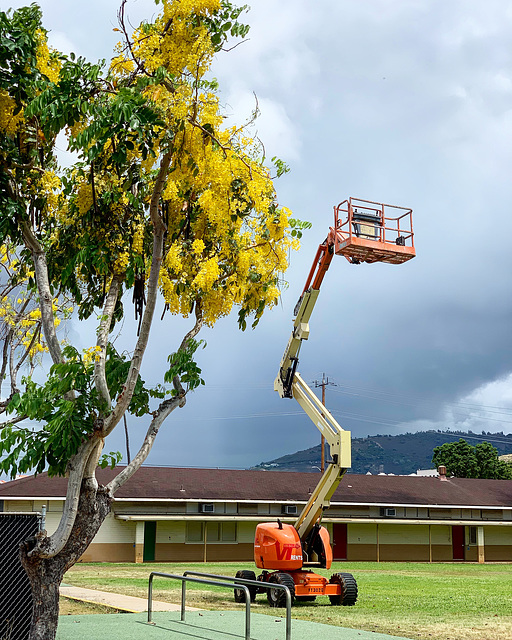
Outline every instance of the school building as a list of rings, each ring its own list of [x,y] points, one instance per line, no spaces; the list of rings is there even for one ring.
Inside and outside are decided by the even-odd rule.
[[[142,467],[116,494],[111,511],[94,540],[82,558],[83,562],[177,562],[252,561],[254,529],[258,523],[278,519],[291,524],[307,501],[321,474],[274,471]],[[365,475],[347,474],[336,491],[323,518],[323,524],[329,529],[335,560],[351,562],[364,561],[472,562],[512,562],[512,480],[461,479],[445,477]],[[46,507],[46,531],[53,533],[62,513],[67,483],[66,478],[50,478],[43,473],[36,477],[30,476],[0,484],[0,510],[7,512],[39,512]],[[117,470],[98,469],[98,482],[106,485]]]

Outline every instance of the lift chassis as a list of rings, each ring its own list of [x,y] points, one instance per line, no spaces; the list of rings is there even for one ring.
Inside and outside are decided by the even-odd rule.
[[[297,372],[298,358],[302,341],[309,338],[309,321],[316,303],[322,282],[334,255],[342,255],[352,264],[379,262],[401,264],[415,256],[412,227],[412,210],[400,207],[351,198],[334,207],[334,227],[330,228],[327,238],[319,246],[304,288],[294,311],[293,329],[282,359],[273,387],[282,398],[294,398],[324,436],[330,450],[330,460],[315,489],[293,525],[278,521],[258,524],[255,533],[254,556],[256,566],[263,571],[256,580],[281,584],[289,588],[293,601],[313,601],[318,596],[328,596],[332,605],[352,606],[357,602],[358,590],[356,581],[350,573],[334,573],[328,578],[314,572],[313,568],[330,569],[333,557],[329,533],[321,524],[321,518],[342,478],[351,465],[351,449],[350,432],[342,428]],[[258,593],[266,592],[269,604],[278,607],[285,606],[284,590],[253,587],[249,589],[253,600]],[[243,570],[236,573],[237,577],[255,580],[255,572]],[[243,602],[243,591],[235,589],[235,600]]]

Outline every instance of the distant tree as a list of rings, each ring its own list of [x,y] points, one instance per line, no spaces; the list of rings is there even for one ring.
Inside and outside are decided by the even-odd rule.
[[[437,467],[441,465],[445,466],[448,474],[460,478],[505,479],[512,479],[512,465],[498,458],[498,450],[488,442],[483,442],[473,446],[462,438],[457,442],[450,442],[434,448],[432,462]]]

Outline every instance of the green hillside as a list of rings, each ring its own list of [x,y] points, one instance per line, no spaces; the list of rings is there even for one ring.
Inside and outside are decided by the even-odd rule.
[[[368,472],[375,474],[380,472],[398,474],[407,474],[414,473],[419,469],[432,469],[432,456],[434,447],[463,438],[473,445],[486,440],[497,448],[500,455],[512,453],[512,434],[483,432],[478,434],[472,432],[438,431],[426,431],[424,432],[408,433],[397,435],[378,435],[352,439],[352,467],[349,472],[364,474]],[[261,463],[253,468],[291,471],[317,471],[321,463],[321,444],[312,448],[286,455],[271,461]]]

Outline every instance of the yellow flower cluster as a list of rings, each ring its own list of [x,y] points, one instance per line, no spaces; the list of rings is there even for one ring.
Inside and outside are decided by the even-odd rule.
[[[86,216],[93,204],[93,193],[86,174],[74,176],[75,190],[67,214],[62,206],[55,216],[59,222],[69,221],[71,216],[77,228],[77,248],[82,240],[103,248],[108,258],[111,273],[124,274],[131,263],[140,266],[144,252],[144,233],[150,229],[147,208],[156,177],[153,167],[167,152],[172,151],[170,167],[160,198],[162,215],[166,228],[164,254],[159,276],[159,287],[172,313],[187,315],[197,299],[201,299],[204,321],[209,325],[230,312],[234,305],[241,305],[249,312],[260,313],[262,308],[275,305],[279,297],[279,280],[287,267],[290,250],[298,248],[298,241],[289,236],[290,211],[277,205],[275,191],[269,171],[263,164],[261,146],[242,128],[225,128],[218,97],[208,90],[204,78],[213,57],[213,46],[203,17],[212,16],[221,9],[221,0],[163,0],[163,12],[153,25],[144,24],[134,33],[131,51],[140,67],[127,58],[127,51],[120,46],[110,66],[113,79],[134,81],[132,74],[151,74],[163,66],[169,74],[159,83],[157,73],[143,92],[149,106],[157,111],[162,126],[151,140],[154,154],[148,153],[145,161],[135,137],[125,156],[129,170],[102,172],[100,161],[95,162],[94,180],[97,208],[95,215]],[[59,187],[54,176],[49,172],[40,179],[49,204],[56,209]],[[108,158],[117,141],[105,141],[102,153]],[[132,196],[144,198],[144,206],[134,210]],[[126,175],[141,176],[135,190]]]
[[[134,234],[132,244],[132,249],[135,254],[142,255],[143,253],[144,226],[145,225],[141,224],[137,226]]]
[[[41,313],[39,307],[32,307],[22,313],[20,310],[26,299],[26,293],[22,290],[18,295],[19,297],[15,300],[7,296],[0,298],[0,324],[3,323],[14,333],[12,344],[23,352],[27,351],[30,359],[34,358],[37,354],[46,352],[47,348],[40,334],[38,335],[38,339],[34,340],[35,332],[39,332],[40,325]],[[4,263],[5,252],[1,259]]]
[[[82,360],[85,366],[89,366],[91,363],[100,361],[101,347],[95,346],[83,350]]]
[[[185,211],[195,219],[189,227],[193,238],[190,252],[183,251],[176,242],[169,249],[164,265],[168,272],[168,280],[161,276],[161,284],[167,301],[174,300],[170,306],[177,314],[181,308],[190,308],[191,302],[198,296],[202,298],[204,318],[207,324],[212,324],[220,317],[230,312],[234,304],[243,304],[250,309],[256,310],[262,300],[267,307],[275,304],[280,296],[277,284],[280,274],[288,268],[288,250],[298,248],[298,241],[292,240],[288,233],[289,209],[275,207],[275,191],[268,171],[254,159],[256,146],[251,139],[232,130],[222,131],[217,99],[210,95],[202,95],[195,104],[190,103],[188,113],[196,112],[196,122],[186,121],[176,144],[181,150],[185,149],[189,162],[177,162],[163,193],[170,212],[169,231],[177,233]],[[183,284],[178,295],[171,282],[177,279]],[[190,170],[191,163],[194,167],[193,177]],[[211,247],[205,256],[206,245]]]
[[[115,262],[113,267],[114,273],[119,274],[124,274],[128,265],[129,261],[130,255],[127,251],[122,251],[118,256]]]
[[[216,258],[211,258],[204,263],[194,280],[192,285],[196,290],[201,291],[199,290],[206,291],[211,290],[214,284],[220,276],[220,271],[218,262]]]
[[[165,266],[169,272],[179,273],[183,268],[183,264],[180,255],[180,246],[176,243],[169,248],[165,260]]]
[[[76,198],[76,205],[81,215],[85,214],[92,207],[93,203],[93,196],[92,187],[89,183],[82,182],[79,186],[77,191]]]
[[[201,239],[196,239],[192,244],[192,249],[193,253],[197,254],[201,254],[203,253],[205,249],[205,245],[203,240]]]
[[[134,62],[121,54],[111,60],[110,66],[110,70],[114,78],[118,78],[131,73],[134,69]]]
[[[60,73],[61,65],[55,51],[52,51],[48,48],[46,34],[40,29],[36,31],[37,48],[36,50],[37,66],[40,72],[46,76],[51,82],[56,83],[58,82]]]
[[[164,64],[158,66],[165,66],[169,72],[175,75],[185,70],[193,74],[199,73],[199,75],[206,71],[209,66],[213,52],[207,28],[204,26],[197,26],[192,35],[190,25],[184,21],[177,21],[172,28],[172,33],[169,37],[162,39],[161,46],[162,57]]]
[[[177,2],[174,0],[164,0],[164,11],[163,15],[166,22],[178,18],[187,18],[190,14],[201,15],[209,15],[221,9],[221,4],[220,0],[181,0]]]
[[[209,67],[213,51],[208,30],[205,25],[194,20],[194,16],[210,16],[221,8],[221,0],[164,0],[163,14],[151,25],[143,24],[133,35],[132,51],[138,60],[143,61],[145,69],[150,72],[156,71],[159,67],[163,67],[175,77],[187,72],[194,75],[202,75]],[[122,54],[113,60],[111,68],[114,74],[119,74],[119,71],[129,72],[133,69]],[[123,48],[118,44],[118,51]]]
[[[59,194],[61,187],[61,181],[54,171],[45,171],[40,178],[38,186],[39,192],[46,200],[46,210],[48,213],[55,214],[59,212]]]
[[[16,103],[5,90],[0,90],[0,130],[11,136],[15,135],[18,129],[24,120],[23,113],[23,109],[16,114],[15,113]]]

